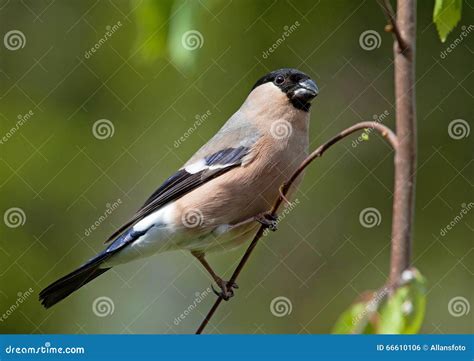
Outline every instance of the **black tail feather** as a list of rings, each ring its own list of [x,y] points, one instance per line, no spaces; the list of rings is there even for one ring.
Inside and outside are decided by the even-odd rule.
[[[40,292],[39,297],[42,304],[45,308],[49,308],[65,298],[75,291],[110,269],[111,268],[99,268],[102,263],[111,255],[103,253],[88,262],[76,270],[61,278],[50,285]]]

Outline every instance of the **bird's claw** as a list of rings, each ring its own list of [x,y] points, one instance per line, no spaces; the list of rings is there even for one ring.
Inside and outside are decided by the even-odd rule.
[[[277,221],[277,217],[274,215],[270,213],[264,213],[256,217],[256,221],[272,231],[276,231],[278,229],[277,226],[278,222]]]
[[[237,284],[235,283],[230,284],[230,282],[229,281],[219,280],[221,281],[217,282],[218,285],[221,290],[220,292],[215,289],[213,285],[211,285],[211,287],[214,293],[219,297],[226,301],[227,301],[232,297],[234,296],[234,292],[233,289],[237,289],[239,288]]]

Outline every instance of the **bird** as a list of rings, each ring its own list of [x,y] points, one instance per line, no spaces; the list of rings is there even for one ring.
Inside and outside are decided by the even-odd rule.
[[[262,225],[275,230],[276,218],[269,211],[279,194],[280,187],[293,173],[308,154],[310,113],[312,100],[320,93],[317,85],[308,75],[294,68],[282,68],[268,73],[257,80],[241,107],[229,118],[216,134],[193,155],[179,170],[164,181],[125,224],[116,230],[105,242],[105,249],[75,270],[54,282],[40,292],[39,299],[44,308],[49,308],[112,268],[134,260],[141,259],[155,254],[178,250],[188,250],[203,266],[220,289],[217,294],[225,300],[230,299],[238,286],[220,278],[205,258],[208,253],[236,248],[242,244]],[[296,184],[302,180],[299,176]]]

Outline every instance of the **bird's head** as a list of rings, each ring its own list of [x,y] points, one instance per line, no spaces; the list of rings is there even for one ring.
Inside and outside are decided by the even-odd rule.
[[[296,108],[303,111],[309,111],[311,105],[311,101],[318,95],[319,89],[313,80],[306,74],[296,69],[290,68],[278,69],[267,74],[258,80],[253,87],[252,91],[260,87],[265,87],[265,92],[271,97],[281,95],[283,94],[290,103]]]

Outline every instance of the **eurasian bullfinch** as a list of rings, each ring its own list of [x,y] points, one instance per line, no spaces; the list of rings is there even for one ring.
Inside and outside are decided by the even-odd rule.
[[[203,265],[221,289],[221,295],[225,300],[232,296],[235,285],[230,285],[216,274],[205,259],[205,253],[234,248],[250,238],[260,223],[273,228],[275,220],[268,213],[279,194],[279,186],[287,180],[306,156],[308,151],[308,136],[310,103],[318,94],[318,88],[311,78],[297,69],[285,68],[268,73],[256,82],[246,100],[215,135],[203,146],[174,174],[165,181],[146,201],[130,220],[109,237],[107,248],[77,269],[53,283],[42,291],[39,296],[41,302],[47,309],[114,266],[162,252],[176,250],[189,250]]]

